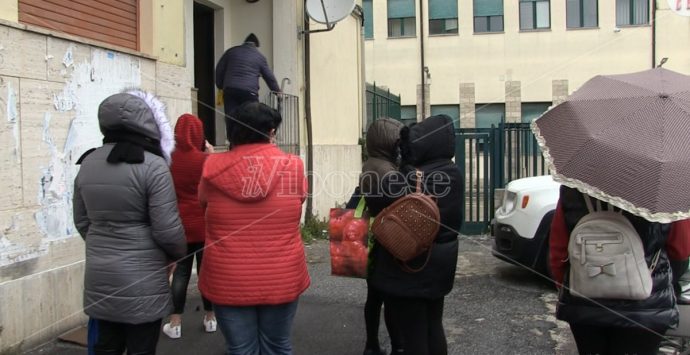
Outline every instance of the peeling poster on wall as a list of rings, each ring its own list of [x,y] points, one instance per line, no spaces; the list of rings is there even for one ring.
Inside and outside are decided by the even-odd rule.
[[[141,82],[139,59],[128,55],[115,55],[111,51],[93,50],[90,62],[74,63],[70,47],[63,58],[63,64],[73,66],[74,70],[61,91],[53,95],[54,109],[59,112],[69,112],[74,114],[70,120],[64,147],[55,146],[57,141],[51,126],[64,123],[53,122],[50,111],[44,114],[43,131],[43,143],[50,151],[50,160],[43,168],[39,182],[39,193],[37,197],[40,208],[35,214],[36,222],[45,237],[52,240],[74,236],[76,232],[72,217],[72,206],[73,182],[79,168],[74,163],[87,149],[102,146],[102,138],[97,119],[98,106],[105,98],[126,88],[139,86]]]

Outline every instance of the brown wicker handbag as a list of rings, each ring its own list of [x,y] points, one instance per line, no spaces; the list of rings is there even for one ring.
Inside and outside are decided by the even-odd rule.
[[[379,213],[372,224],[371,230],[377,242],[381,245],[397,259],[403,262],[402,267],[408,272],[418,272],[426,266],[426,262],[418,269],[411,269],[404,263],[427,251],[427,263],[429,258],[433,242],[439,229],[440,213],[436,202],[429,196],[422,193],[421,185],[423,178],[423,172],[416,170],[416,192],[407,195],[399,199]]]

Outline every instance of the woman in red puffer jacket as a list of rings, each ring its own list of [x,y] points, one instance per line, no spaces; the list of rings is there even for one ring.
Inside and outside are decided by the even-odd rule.
[[[230,151],[210,156],[206,162],[199,188],[199,199],[205,209],[207,243],[199,283],[202,294],[213,303],[219,327],[226,340],[228,354],[292,354],[290,335],[299,297],[310,284],[300,229],[302,206],[307,190],[304,168],[301,158],[282,152],[273,142],[277,130],[282,120],[280,113],[263,104],[251,102],[243,104],[236,112],[234,126],[230,140],[233,145]]]
[[[174,310],[170,318],[170,322],[164,325],[163,332],[171,338],[175,339],[181,337],[181,316],[185,306],[187,289],[191,274],[194,259],[196,255],[198,275],[202,262],[205,236],[204,215],[198,199],[198,187],[204,163],[209,154],[213,149],[204,139],[203,122],[197,117],[190,114],[184,114],[179,117],[175,127],[176,150],[172,154],[171,170],[177,196],[179,213],[186,233],[188,256],[178,261],[173,276],[172,287]],[[203,321],[205,332],[216,332],[217,324],[211,303],[207,299],[202,297],[203,305],[206,312]]]

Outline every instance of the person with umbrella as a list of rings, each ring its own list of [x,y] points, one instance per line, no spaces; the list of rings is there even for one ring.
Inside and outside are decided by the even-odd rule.
[[[569,323],[579,352],[583,354],[655,354],[665,332],[678,323],[678,311],[672,283],[672,260],[686,260],[690,254],[690,224],[686,219],[690,217],[690,148],[686,141],[690,133],[690,77],[659,68],[639,73],[595,77],[586,83],[563,103],[550,110],[531,124],[554,179],[562,183],[559,200],[550,231],[550,263],[552,276],[560,289],[556,317]],[[606,210],[622,215],[639,237],[646,276],[651,280],[648,294],[641,297],[588,297],[574,289],[576,278],[571,270],[576,269],[572,239],[578,237],[576,230],[586,215],[590,217],[595,204]],[[591,277],[603,272],[610,276],[622,271],[610,268],[613,262],[602,261]]]
[[[651,295],[644,300],[590,299],[574,295],[566,278],[569,262],[568,247],[570,235],[578,221],[588,213],[585,200],[591,197],[567,186],[561,186],[560,198],[552,223],[549,240],[550,246],[550,265],[553,278],[560,290],[557,310],[557,318],[568,322],[580,354],[656,354],[663,336],[667,329],[678,322],[678,312],[671,279],[676,274],[671,271],[674,261],[681,261],[688,258],[690,251],[687,245],[690,229],[685,221],[668,224],[649,221],[624,211],[623,215],[629,220],[643,240],[646,258],[650,265],[657,251],[661,250],[658,261],[651,275],[653,283]]]

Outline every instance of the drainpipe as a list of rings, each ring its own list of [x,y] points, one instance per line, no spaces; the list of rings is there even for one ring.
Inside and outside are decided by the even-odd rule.
[[[653,0],[652,3],[652,44],[652,49],[651,47],[652,53],[652,68],[655,68],[657,64],[656,63],[656,9],[657,7],[656,0]]]
[[[421,78],[421,121],[425,118],[426,114],[425,109],[425,90],[425,62],[424,39],[424,21],[423,0],[419,0],[420,24],[420,58],[421,66],[420,70]]]
[[[365,22],[363,10],[360,5],[356,5],[353,15],[360,21],[360,30],[361,30],[359,39],[360,43],[359,48],[360,52],[359,54],[360,66],[361,94],[362,94],[360,100],[362,118],[360,122],[361,127],[360,132],[363,132],[367,129],[366,124],[366,93],[365,52],[365,37],[364,28]]]
[[[307,140],[307,169],[308,191],[306,202],[305,220],[310,219],[314,217],[313,212],[314,177],[313,176],[313,138],[311,114],[310,63],[310,44],[309,21],[303,10],[304,34],[304,67],[305,89],[305,113]],[[306,4],[307,0],[304,0],[304,7],[306,10]]]

